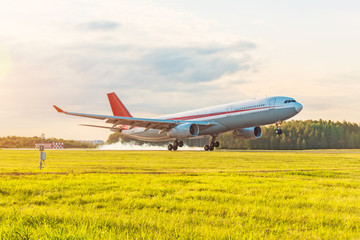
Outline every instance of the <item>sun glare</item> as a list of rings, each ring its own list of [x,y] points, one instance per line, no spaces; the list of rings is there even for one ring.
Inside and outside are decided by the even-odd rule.
[[[11,62],[10,55],[8,51],[5,47],[0,45],[0,80],[4,78],[9,72],[11,67]]]

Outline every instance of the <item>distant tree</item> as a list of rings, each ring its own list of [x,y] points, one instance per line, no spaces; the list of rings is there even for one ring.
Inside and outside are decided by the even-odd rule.
[[[284,135],[279,136],[275,134],[275,126],[271,125],[263,127],[263,134],[260,139],[250,140],[243,140],[234,138],[232,132],[223,133],[218,136],[218,141],[220,141],[220,148],[227,149],[316,149],[333,148],[338,149],[342,148],[347,149],[360,149],[360,128],[359,124],[344,121],[340,122],[327,121],[321,120],[308,120],[304,121],[294,120],[286,122],[282,126]],[[37,142],[42,142],[41,138],[37,137],[26,137],[8,136],[6,137],[0,137],[0,148],[33,148]],[[46,140],[48,142],[64,142],[65,148],[93,148],[96,146],[87,142],[51,138]],[[135,141],[119,133],[113,133],[108,137],[107,144],[115,143],[119,141],[126,142],[135,142],[138,144],[145,144],[141,141]],[[209,142],[209,138],[202,138],[198,139],[189,139],[183,141],[187,146],[203,146]],[[168,141],[157,143],[151,143],[154,145],[163,145],[168,143]]]
[[[221,143],[221,148],[228,149],[306,149],[345,148],[360,148],[360,127],[358,124],[345,121],[341,122],[325,121],[321,119],[320,120],[292,121],[285,122],[282,127],[284,135],[278,136],[274,134],[275,126],[273,125],[262,127],[263,131],[263,135],[260,139],[250,140],[246,140],[234,139],[231,132],[226,133],[219,135],[219,140]]]
[[[12,136],[8,136],[6,137],[0,137],[0,148],[33,148],[35,147],[35,143],[39,143],[44,141],[39,137],[24,137]],[[97,146],[93,144],[88,142],[87,142],[71,140],[67,140],[54,138],[50,138],[45,141],[46,142],[63,142],[65,148],[93,148]]]

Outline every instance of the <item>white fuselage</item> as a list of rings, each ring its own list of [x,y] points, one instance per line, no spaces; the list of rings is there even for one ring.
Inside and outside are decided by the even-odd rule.
[[[205,108],[158,117],[156,119],[164,119],[184,121],[211,121],[216,123],[214,126],[201,130],[195,138],[218,134],[236,129],[252,127],[263,125],[271,124],[291,118],[301,111],[302,107],[300,103],[295,102],[293,98],[289,97],[275,96],[277,97],[269,97],[238,102]],[[166,132],[161,132],[159,135],[159,130],[152,129],[145,131],[145,128],[140,127],[127,130],[123,129],[122,134],[134,139],[146,141],[162,141],[175,139],[168,136]]]

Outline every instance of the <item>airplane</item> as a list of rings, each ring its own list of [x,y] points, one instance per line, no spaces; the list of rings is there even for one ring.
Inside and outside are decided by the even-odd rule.
[[[296,115],[302,110],[303,106],[294,99],[290,97],[276,96],[237,102],[204,108],[172,114],[155,118],[141,118],[133,117],[121,101],[114,92],[107,94],[113,114],[114,116],[89,114],[69,112],[63,110],[55,105],[52,106],[60,113],[69,115],[104,120],[113,126],[104,126],[84,124],[79,124],[83,126],[102,128],[123,134],[130,138],[143,141],[155,142],[162,141],[174,141],[168,145],[168,150],[176,151],[180,147],[184,145],[182,140],[190,138],[211,137],[210,143],[204,146],[204,151],[212,151],[221,145],[216,139],[218,135],[225,132],[232,131],[235,138],[248,139],[256,139],[262,137],[262,130],[260,126],[275,123],[277,127],[275,133],[279,135],[282,134],[281,125],[282,122]]]

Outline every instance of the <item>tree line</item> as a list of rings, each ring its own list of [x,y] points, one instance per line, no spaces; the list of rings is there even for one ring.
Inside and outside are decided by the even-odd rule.
[[[294,120],[285,122],[282,126],[283,135],[275,135],[276,125],[262,126],[263,133],[261,138],[252,140],[246,140],[234,138],[232,131],[218,135],[217,139],[220,143],[220,148],[225,149],[254,149],[277,150],[289,150],[296,149],[300,150],[311,149],[360,149],[360,124],[352,123],[345,121],[341,122],[319,120],[305,120],[307,121]],[[34,148],[35,144],[43,140],[39,137],[28,137],[9,136],[5,137],[0,137],[0,148]],[[64,148],[94,148],[97,146],[91,143],[72,140],[66,140],[54,138],[50,138],[43,142],[64,142]],[[126,142],[133,142],[137,144],[142,144],[145,142],[135,141],[119,133],[113,133],[108,137],[107,144],[115,143],[119,141]],[[209,138],[203,138],[199,139],[187,139],[183,142],[189,146],[197,146],[201,147],[209,143]],[[163,145],[169,143],[167,142],[152,143],[152,145]]]
[[[43,141],[40,137],[26,137],[12,136],[8,136],[6,137],[0,137],[0,148],[33,148],[35,147],[35,143],[39,143],[44,142],[42,143],[53,142],[63,142],[64,144],[64,148],[94,148],[97,146],[96,145],[86,142],[71,140],[67,140],[54,138],[50,138]]]
[[[232,131],[218,135],[217,139],[220,143],[220,148],[225,149],[254,149],[277,150],[291,150],[320,149],[360,149],[360,125],[345,121],[341,122],[327,121],[319,119],[321,120],[307,120],[303,121],[299,120],[295,120],[284,122],[281,128],[284,134],[280,135],[276,135],[275,132],[276,126],[274,125],[262,126],[262,137],[258,139],[248,140],[234,138]],[[114,133],[109,136],[107,143],[108,144],[114,143],[119,141],[126,142],[134,142],[137,144],[141,144],[145,142],[133,140],[125,136],[118,133]],[[209,138],[201,139],[188,139],[184,140],[184,143],[189,146],[203,146],[209,143]],[[163,145],[169,142],[161,142],[159,143],[151,143],[155,145]]]
[[[360,125],[346,121],[340,122],[326,121],[319,119],[321,120],[308,120],[304,121],[296,120],[285,122],[281,127],[283,134],[281,135],[276,135],[275,133],[276,125],[270,125],[262,128],[263,134],[261,138],[253,140],[244,140],[233,138],[232,132],[230,132],[219,135],[218,139],[221,143],[221,147],[227,149],[255,149],[278,150],[290,150],[295,149],[299,150],[312,149],[360,149]]]

